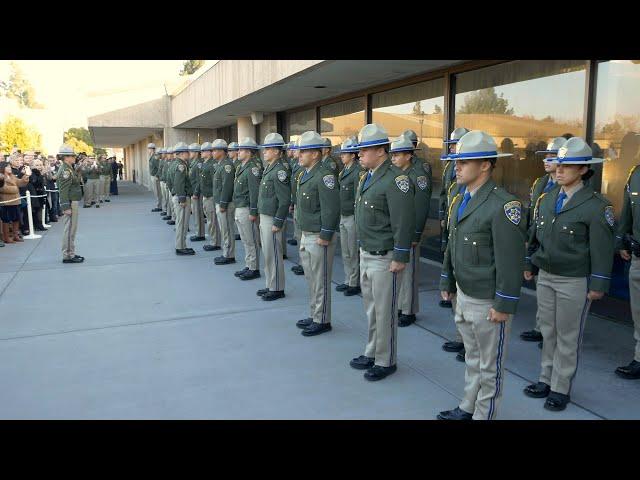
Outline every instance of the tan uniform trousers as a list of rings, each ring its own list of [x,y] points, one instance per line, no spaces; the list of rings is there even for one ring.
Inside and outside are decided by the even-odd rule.
[[[160,180],[158,177],[154,176],[153,178],[152,176],[152,181],[155,186],[155,191],[157,203],[156,208],[161,208],[162,206],[162,195],[160,185]]]
[[[220,238],[222,245],[222,255],[227,258],[235,258],[235,236],[234,230],[235,206],[231,201],[227,206],[225,212],[220,212],[220,205],[216,203],[216,215],[218,220],[218,224],[220,228]]]
[[[100,175],[100,186],[99,190],[100,194],[100,199],[103,200],[110,198],[110,176],[108,175]]]
[[[392,250],[383,255],[372,255],[360,248],[360,281],[364,306],[368,322],[368,338],[364,355],[371,358],[375,358],[375,365],[387,367],[395,365],[397,361],[397,324],[398,296],[400,284],[404,272],[393,273],[389,271],[393,257]]]
[[[175,241],[175,249],[183,249],[187,248],[186,239],[190,215],[190,203],[188,197],[182,205],[178,201],[178,197],[177,195],[173,197],[173,204],[176,215],[176,219],[175,228],[176,232]]]
[[[640,258],[633,256],[632,259],[629,274],[630,302],[631,309],[634,326],[634,338],[636,342],[634,359],[640,363]]]
[[[212,246],[220,246],[220,239],[221,235],[216,212],[216,207],[214,202],[213,197],[202,197],[203,209],[207,219],[207,231],[209,238],[209,244]]]
[[[341,216],[340,221],[340,238],[341,252],[345,275],[344,283],[350,287],[357,287],[360,283],[360,260],[358,248],[354,214],[347,216]]]
[[[543,342],[541,360],[541,370],[539,381],[550,385],[552,391],[568,395],[571,389],[572,382],[576,374],[585,323],[591,303],[587,298],[587,278],[568,277],[552,274],[540,269],[537,284],[537,305]]]
[[[293,215],[294,233],[294,237],[297,241],[299,245],[300,244],[302,233],[296,220],[295,208],[294,211]]]
[[[156,177],[152,175],[150,175],[150,188],[157,200],[158,196],[158,192],[157,188]]]
[[[71,201],[71,215],[64,215],[64,225],[62,243],[62,251],[63,259],[72,259],[75,255],[75,239],[78,221],[79,203],[78,201]]]
[[[310,301],[310,316],[315,323],[326,324],[331,324],[331,284],[333,261],[337,244],[337,239],[335,233],[327,246],[317,245],[317,239],[321,237],[319,233],[302,231],[299,252],[300,261],[304,271],[304,275],[309,287]]]
[[[88,179],[84,187],[84,205],[91,205],[91,203],[97,203],[99,200],[98,194],[98,190],[100,185],[100,179]]]
[[[419,245],[411,246],[409,263],[407,263],[404,271],[400,285],[399,302],[399,310],[406,315],[411,315],[419,312],[419,292],[418,288],[419,270]]]
[[[272,216],[260,214],[260,221],[259,226],[260,236],[260,240],[262,247],[262,252],[264,259],[264,267],[266,283],[266,287],[271,291],[284,291],[285,287],[285,283],[283,257],[282,242],[283,230],[276,232],[272,232],[273,220]]]
[[[285,219],[281,230],[282,235],[281,236],[281,250],[283,253],[283,255],[286,255],[287,251],[286,246],[286,236],[287,226],[288,222],[285,215]]]
[[[205,235],[204,222],[204,213],[203,208],[202,197],[200,196],[196,199],[191,198],[191,209],[192,215],[194,219],[194,226],[196,231],[196,235],[202,237]]]
[[[252,222],[249,218],[249,207],[236,207],[235,212],[235,222],[241,238],[245,252],[245,265],[251,270],[259,270],[259,259],[260,237],[257,222]]]
[[[466,362],[464,396],[459,406],[464,412],[473,413],[473,420],[490,420],[495,419],[498,405],[502,397],[504,376],[505,376],[504,364],[507,351],[507,342],[509,335],[513,316],[511,314],[506,322],[495,323],[488,320],[489,312],[493,305],[493,299],[479,299],[467,296],[457,285],[457,298],[455,318],[456,323],[462,335],[465,348],[465,364]]]

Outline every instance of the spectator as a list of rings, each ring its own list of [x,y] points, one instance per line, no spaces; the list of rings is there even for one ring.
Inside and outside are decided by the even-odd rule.
[[[4,162],[0,162],[0,170],[4,175],[4,184],[0,189],[0,202],[5,202],[0,205],[0,217],[2,220],[2,235],[4,243],[22,242],[23,240],[20,234],[20,228],[19,211],[21,203],[19,188],[27,185],[31,173],[28,166],[24,169],[22,178],[18,178],[14,173],[14,169],[10,163]],[[15,160],[15,156],[12,160]]]
[[[43,174],[44,166],[40,159],[33,160],[32,174],[29,179],[30,186],[29,190],[32,194],[31,203],[34,230],[39,231],[46,231],[42,223],[42,212],[45,205],[45,178]]]
[[[122,161],[118,161],[117,169],[119,178],[121,180],[123,180],[123,165]]]
[[[19,197],[24,197],[28,188],[28,175],[25,175],[26,169],[30,168],[29,166],[24,164],[24,156],[18,150],[10,156],[10,160],[13,176],[21,182],[15,182],[19,189]],[[18,216],[19,215],[18,221],[19,223],[18,227],[23,236],[29,234],[28,227],[28,218],[26,197],[19,200]],[[26,160],[30,161],[29,156]]]
[[[111,171],[110,193],[113,195],[118,195],[118,188],[117,184],[118,172],[118,166],[116,162],[116,157],[112,157],[108,160],[110,161]]]
[[[49,193],[50,209],[47,222],[57,222],[58,217],[61,216],[59,201],[59,196],[56,183],[59,166],[59,161],[54,156],[50,155],[47,158],[46,174],[47,182],[47,188],[50,192]]]

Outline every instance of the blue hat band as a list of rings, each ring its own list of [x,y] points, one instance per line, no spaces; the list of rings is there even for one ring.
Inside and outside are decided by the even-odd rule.
[[[536,154],[545,153],[553,153],[557,154],[559,150],[540,150],[535,152]]]
[[[399,148],[391,148],[390,151],[392,153],[410,151],[414,151],[414,149],[410,147],[403,147]]]
[[[460,159],[473,157],[486,156],[497,156],[499,152],[495,151],[484,151],[480,152],[474,152],[454,154],[450,154],[449,157],[451,159]]]
[[[388,138],[385,138],[381,139],[375,140],[360,142],[358,143],[358,147],[374,146],[379,145],[389,144],[390,143]]]
[[[449,144],[458,143],[459,141],[459,139],[454,139],[450,140],[443,140],[444,145],[445,144]]]
[[[262,148],[277,147],[281,147],[281,148],[285,146],[285,144],[283,143],[268,143],[270,144],[265,144],[261,145]]]
[[[313,145],[309,145],[301,146],[295,147],[300,150],[313,149],[318,149],[325,148],[325,145],[323,144],[311,144]]]
[[[554,157],[548,158],[547,161],[557,161],[557,163],[561,163],[569,161],[573,162],[576,161],[585,161],[592,160],[593,156],[583,156],[581,157],[563,157],[565,158]]]
[[[240,145],[236,148],[239,149],[251,149],[256,150],[260,148],[258,146],[248,145]]]

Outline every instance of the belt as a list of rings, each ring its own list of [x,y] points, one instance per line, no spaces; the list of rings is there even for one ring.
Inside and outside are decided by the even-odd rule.
[[[389,250],[381,250],[377,251],[367,251],[367,253],[368,253],[375,256],[383,256],[387,254]]]

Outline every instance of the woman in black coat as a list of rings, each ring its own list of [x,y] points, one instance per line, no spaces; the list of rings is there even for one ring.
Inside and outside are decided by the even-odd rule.
[[[46,181],[42,173],[43,165],[41,161],[36,160],[32,169],[32,174],[29,183],[28,188],[32,196],[31,201],[34,229],[37,231],[46,231],[42,223],[42,210],[45,204],[44,197],[40,197],[41,195],[45,195],[45,191]]]
[[[118,166],[115,160],[115,156],[110,159],[111,165],[111,176],[110,191],[111,195],[118,195],[117,179],[118,175]]]

